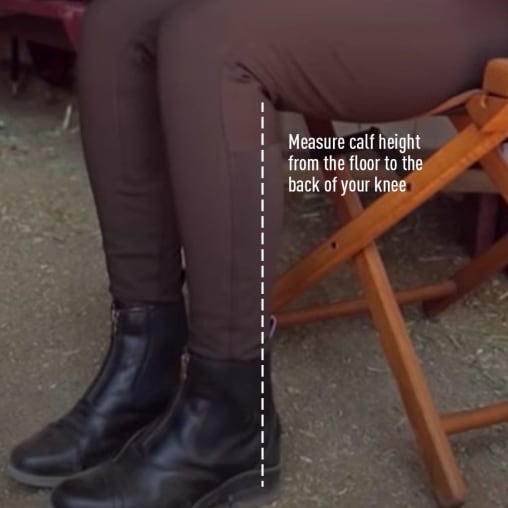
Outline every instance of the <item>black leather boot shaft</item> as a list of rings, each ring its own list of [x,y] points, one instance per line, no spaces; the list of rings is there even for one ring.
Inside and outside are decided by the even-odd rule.
[[[183,304],[171,304],[123,306],[115,305],[112,310],[112,329],[110,346],[100,370],[84,394],[66,415],[49,425],[14,449],[12,453],[8,471],[15,480],[35,486],[54,486],[65,478],[79,473],[115,456],[132,436],[163,413],[173,400],[179,387],[182,351],[187,337],[187,330],[185,310]]]
[[[280,427],[273,401],[268,363],[264,370],[268,373],[265,384],[264,425],[264,458],[262,470],[261,451],[261,365],[259,360],[234,362],[212,360],[191,356],[183,389],[173,408],[145,431],[137,435],[114,460],[65,482],[56,489],[51,498],[52,508],[198,508],[207,508],[248,496],[264,496],[272,493],[279,480]],[[264,488],[260,487],[264,470]]]

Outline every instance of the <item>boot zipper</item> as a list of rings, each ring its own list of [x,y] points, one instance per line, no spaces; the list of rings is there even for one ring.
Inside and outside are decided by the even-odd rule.
[[[190,356],[188,352],[184,352],[181,357],[181,381],[184,381],[187,377],[188,367],[190,360]]]
[[[117,309],[113,309],[112,312],[111,320],[112,328],[112,336],[116,336],[118,329],[118,320],[119,312]]]

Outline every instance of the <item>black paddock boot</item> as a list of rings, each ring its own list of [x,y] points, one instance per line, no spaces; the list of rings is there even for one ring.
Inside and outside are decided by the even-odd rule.
[[[261,473],[261,361],[220,361],[191,356],[183,389],[173,408],[150,428],[137,435],[115,459],[61,484],[52,494],[50,508],[209,508],[224,505],[230,507],[256,506],[274,498],[279,479],[279,454],[280,426],[273,402],[268,363],[265,367],[264,438],[263,487]]]
[[[183,303],[179,304],[129,305],[114,304],[112,312],[112,329],[110,347],[99,372],[85,393],[68,413],[20,444],[12,452],[6,471],[13,479],[27,485],[39,487],[54,487],[65,479],[95,466],[114,457],[132,436],[163,413],[174,399],[180,385],[182,349],[187,338],[186,314]]]

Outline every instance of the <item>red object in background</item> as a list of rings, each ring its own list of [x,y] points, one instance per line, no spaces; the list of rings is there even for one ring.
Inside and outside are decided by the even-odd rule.
[[[86,7],[84,1],[60,0],[0,0],[0,32],[9,34],[13,37],[12,44],[11,79],[14,87],[18,87],[19,69],[19,45],[18,38],[24,40],[31,58],[34,70],[40,77],[52,85],[57,86],[67,87],[72,85],[72,72],[79,40],[79,36],[82,18]]]
[[[0,0],[0,12],[4,15],[0,20],[0,29],[7,29],[8,31],[21,30],[19,35],[24,36],[23,27],[28,32],[33,32],[35,37],[38,33],[41,38],[45,38],[49,35],[44,33],[44,28],[37,28],[37,22],[48,23],[55,22],[61,25],[68,41],[69,47],[76,51],[78,44],[82,17],[86,7],[84,2],[73,1],[69,0]],[[35,40],[34,42],[39,42],[44,43],[48,41]]]

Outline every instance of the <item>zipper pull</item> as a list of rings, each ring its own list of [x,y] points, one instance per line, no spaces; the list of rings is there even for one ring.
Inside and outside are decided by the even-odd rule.
[[[111,324],[112,336],[116,336],[118,329],[118,322],[119,312],[117,309],[113,308],[111,314]]]
[[[184,381],[187,377],[188,370],[188,366],[190,361],[190,356],[188,352],[184,352],[181,357],[181,381]]]

